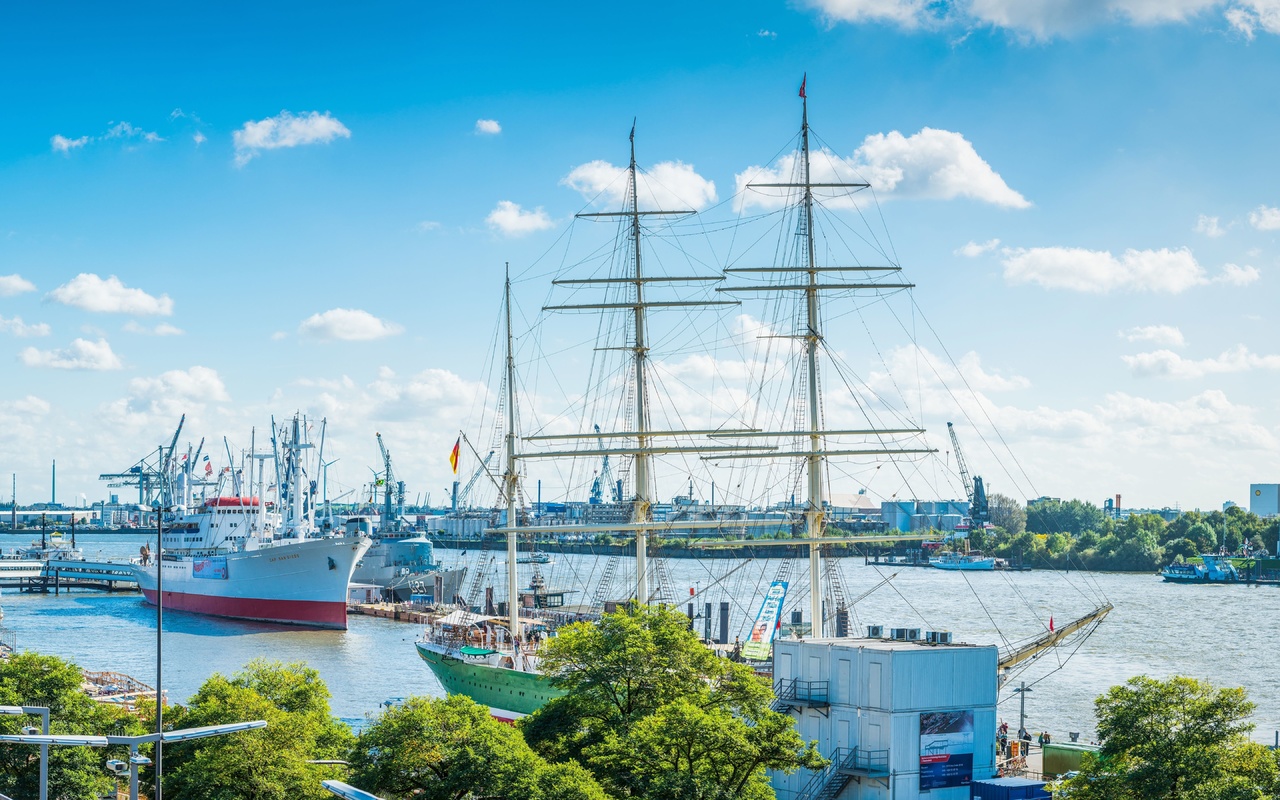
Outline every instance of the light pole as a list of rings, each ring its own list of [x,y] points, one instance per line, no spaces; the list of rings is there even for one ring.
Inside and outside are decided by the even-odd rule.
[[[130,757],[127,765],[130,773],[130,800],[138,800],[139,787],[138,782],[138,772],[140,768],[152,764],[151,759],[138,755],[138,747],[142,744],[154,742],[158,756],[163,742],[185,741],[266,727],[267,722],[263,720],[217,725],[163,732],[150,733],[140,736],[105,736],[105,743],[112,745],[127,745],[130,749]],[[115,765],[119,765],[119,774],[123,774],[124,762],[108,762],[108,767],[116,771]],[[157,759],[157,785],[159,780],[158,773],[159,761]]]
[[[157,541],[156,558],[157,571],[156,590],[156,670],[157,674],[156,685],[156,723],[154,800],[162,800],[162,788],[161,783],[162,771],[163,719],[162,657],[163,649],[162,631],[163,627],[163,593],[162,589],[163,571],[162,522],[161,505],[155,505]]]
[[[320,785],[332,794],[344,800],[383,800],[377,796],[337,780],[324,780]]]
[[[21,715],[39,715],[41,719],[41,732],[42,736],[48,736],[50,731],[50,713],[48,707],[38,706],[0,706],[0,715],[14,716]],[[39,800],[47,800],[48,751],[49,743],[43,743],[40,747],[40,791]]]
[[[1033,690],[1027,686],[1025,681],[1022,681],[1020,687],[1013,689],[1014,692],[1020,695],[1020,722],[1018,732],[1020,740],[1025,729],[1026,709],[1026,695]]]

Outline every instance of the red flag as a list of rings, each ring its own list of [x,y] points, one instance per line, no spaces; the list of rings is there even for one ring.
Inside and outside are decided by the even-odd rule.
[[[1054,632],[1054,623],[1052,615],[1051,616],[1049,622],[1049,628],[1050,632]]]
[[[802,82],[801,86],[799,90],[799,97],[803,98],[807,97],[806,93],[807,73],[802,77]]]
[[[456,475],[458,471],[458,462],[460,451],[460,436],[451,451],[449,459],[453,472]]]

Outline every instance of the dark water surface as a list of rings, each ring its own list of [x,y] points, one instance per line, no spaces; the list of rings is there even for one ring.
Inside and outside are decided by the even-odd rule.
[[[1001,693],[1001,716],[1017,725],[1018,697],[1008,690],[1023,679],[1034,687],[1028,698],[1028,729],[1047,729],[1064,740],[1066,731],[1093,732],[1093,700],[1098,694],[1134,675],[1189,675],[1221,685],[1244,686],[1257,706],[1255,738],[1270,743],[1280,726],[1280,677],[1275,668],[1273,621],[1280,603],[1280,587],[1166,585],[1155,575],[1033,572],[1009,573],[962,573],[903,567],[889,584],[877,587],[854,605],[857,630],[868,624],[953,631],[956,641],[1003,645],[1042,633],[1052,614],[1057,626],[1090,610],[1104,597],[1116,608],[1093,636],[1080,644],[1054,650],[1014,677]],[[317,631],[172,613],[165,613],[165,686],[171,701],[184,702],[212,672],[232,673],[254,657],[306,662],[317,669],[330,687],[335,715],[360,718],[390,697],[442,694],[442,689],[413,649],[418,626],[352,615],[347,631]],[[20,648],[58,654],[88,669],[120,671],[152,684],[155,674],[155,611],[136,594],[24,595],[5,589],[3,626]],[[733,628],[746,632],[765,586],[777,575],[781,561],[762,559],[743,565],[727,560],[672,559],[665,562],[675,596],[683,603],[691,586],[700,590],[720,580],[706,600],[731,599]],[[551,587],[587,587],[577,597],[589,596],[604,569],[604,557],[561,556],[541,569]],[[145,536],[128,534],[79,536],[86,558],[125,558],[136,553]],[[893,571],[851,558],[840,562],[850,600],[872,589]],[[807,565],[794,561],[792,598],[804,605]],[[441,550],[448,566],[467,564],[474,570],[476,554]],[[623,560],[613,584],[619,597],[634,577]],[[29,535],[0,535],[0,547],[9,548],[30,541]],[[504,565],[494,560],[492,584],[501,588]]]

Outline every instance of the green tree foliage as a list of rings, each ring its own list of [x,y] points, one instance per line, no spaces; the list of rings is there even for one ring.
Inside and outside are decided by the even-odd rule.
[[[422,800],[459,800],[470,797],[516,800],[606,800],[606,795],[587,771],[573,763],[551,765],[533,752],[516,729],[492,719],[486,708],[459,694],[444,699],[410,698],[403,706],[392,708],[359,737],[352,751],[352,784],[386,797]]]
[[[255,659],[230,678],[215,673],[202,686],[187,707],[176,707],[165,714],[166,728],[196,727],[262,719],[268,722],[267,728],[169,745],[164,748],[164,793],[187,800],[286,800],[331,797],[320,785],[321,779],[341,777],[334,766],[309,764],[311,760],[344,759],[354,738],[348,729],[330,716],[329,693],[318,672],[301,663],[289,664]]]
[[[576,624],[563,629],[544,646],[542,667],[567,694],[549,703],[525,721],[522,728],[533,747],[556,761],[577,760],[614,795],[644,798],[773,798],[764,771],[820,767],[824,762],[812,743],[806,744],[795,730],[793,720],[768,708],[773,696],[770,684],[745,665],[715,655],[689,631],[687,618],[671,609],[636,607],[605,616],[598,624]]]
[[[52,734],[136,735],[143,733],[142,723],[119,707],[94,701],[81,690],[83,679],[80,667],[56,657],[24,651],[0,662],[0,705],[47,706],[50,710]],[[128,751],[114,748],[51,747],[49,751],[49,797],[57,800],[96,797],[113,789],[113,780],[105,770],[105,760],[120,757]],[[0,748],[0,794],[17,798],[38,796],[39,766],[39,748],[30,746],[7,745]],[[40,724],[38,717],[0,716],[0,732],[9,735],[19,734],[22,727]]]
[[[1026,509],[1015,499],[1005,495],[996,493],[989,495],[988,502],[990,522],[1010,535],[1019,535],[1026,529],[1028,518]]]
[[[1077,536],[1086,531],[1098,531],[1103,527],[1104,517],[1102,510],[1092,503],[1075,499],[1064,502],[1054,499],[1043,499],[1029,503],[1026,509],[1026,529],[1036,534],[1047,534],[1059,532],[1067,533]]]
[[[1216,688],[1191,678],[1175,677],[1165,681],[1140,676],[1110,690],[1095,702],[1102,748],[1097,757],[1087,756],[1079,775],[1064,783],[1072,800],[1223,800],[1260,800],[1274,797],[1280,789],[1280,773],[1271,751],[1247,739],[1254,726],[1247,721],[1254,708],[1241,688]]]

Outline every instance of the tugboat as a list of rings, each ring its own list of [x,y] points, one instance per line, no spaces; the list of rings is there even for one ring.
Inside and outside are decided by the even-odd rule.
[[[1229,555],[1221,555],[1201,554],[1202,564],[1184,563],[1176,563],[1166,566],[1161,572],[1164,581],[1179,583],[1234,583],[1240,581],[1240,577]]]
[[[976,551],[965,553],[954,551],[948,551],[930,562],[932,567],[945,570],[962,571],[991,571],[995,569],[996,559]]]

